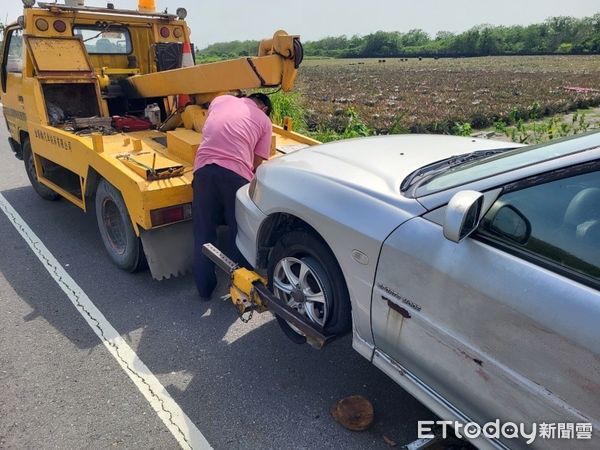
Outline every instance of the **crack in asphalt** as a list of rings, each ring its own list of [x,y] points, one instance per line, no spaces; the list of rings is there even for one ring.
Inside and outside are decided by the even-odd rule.
[[[161,406],[162,411],[168,416],[168,420],[181,436],[185,443],[192,449],[193,448],[186,435],[173,419],[173,413],[165,407],[163,399],[158,395],[154,391],[146,379],[130,366],[127,360],[122,357],[119,351],[119,346],[107,338],[103,328],[99,321],[92,315],[80,301],[80,297],[77,291],[72,289],[59,272],[57,265],[48,259],[43,252],[38,246],[42,242],[32,238],[28,232],[19,222],[12,212],[6,208],[5,200],[0,197],[0,206],[5,214],[8,218],[20,232],[22,236],[26,237],[29,242],[31,249],[32,247],[41,261],[47,266],[47,270],[52,270],[57,281],[65,292],[70,292],[75,300],[75,306],[79,309],[93,322],[95,327],[98,331],[97,334],[105,344],[113,348],[117,357],[126,368],[133,375],[145,386],[152,397],[156,399]],[[64,271],[62,267],[59,268]]]

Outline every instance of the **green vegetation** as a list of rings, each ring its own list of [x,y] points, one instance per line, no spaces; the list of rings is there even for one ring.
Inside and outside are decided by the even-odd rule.
[[[344,128],[340,131],[329,128],[321,127],[314,130],[309,130],[305,118],[306,112],[299,93],[284,93],[279,91],[269,96],[274,106],[271,116],[273,123],[282,126],[284,117],[291,117],[294,131],[300,132],[308,135],[322,142],[328,142],[336,140],[370,136],[376,133],[359,117],[359,115],[356,110],[352,107],[347,108],[344,112]]]
[[[375,134],[374,130],[372,129],[362,120],[357,112],[353,107],[350,107],[345,110],[344,115],[345,126],[341,132],[330,128],[321,127],[313,132],[308,132],[313,138],[323,142],[329,142],[337,140],[370,136]]]
[[[202,63],[213,62],[218,60],[234,58],[245,56],[256,55],[258,51],[259,41],[247,40],[249,41],[237,41],[217,43],[211,45],[204,49],[196,51],[196,63]]]
[[[348,36],[328,37],[315,41],[305,43],[305,55],[310,56],[345,58],[422,57],[438,57],[514,55],[577,54],[600,54],[600,12],[592,16],[579,19],[571,17],[552,17],[539,24],[534,24],[527,26],[502,26],[480,25],[462,33],[456,34],[446,31],[439,31],[434,38],[420,29],[413,29],[405,33],[379,31],[363,36]],[[217,43],[199,51],[200,58],[207,57],[223,58],[255,55],[258,47],[258,41],[235,41],[227,43]]]
[[[465,123],[456,122],[452,128],[451,130],[451,134],[461,136],[470,136],[472,133],[472,128],[471,124],[467,122]]]
[[[301,103],[300,94],[295,92],[286,93],[279,91],[269,96],[273,105],[273,110],[271,117],[273,123],[282,126],[284,117],[290,117],[292,120],[294,129],[299,130],[306,131],[307,127],[304,108]]]
[[[594,126],[588,119],[586,113],[577,111],[570,116],[561,117],[557,116],[542,120],[535,118],[529,123],[520,118],[516,119],[512,125],[508,125],[503,121],[497,121],[494,125],[495,131],[508,137],[514,142],[529,144],[539,143],[558,138],[582,133],[587,131]],[[533,110],[537,105],[532,105]]]

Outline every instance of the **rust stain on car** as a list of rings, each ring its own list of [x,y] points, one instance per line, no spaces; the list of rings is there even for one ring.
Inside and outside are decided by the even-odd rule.
[[[487,382],[488,381],[490,380],[490,376],[481,368],[477,368],[475,372],[483,379]]]
[[[405,318],[411,318],[409,311],[402,307],[398,305],[394,302],[384,297],[384,299],[388,301],[387,302],[389,308],[395,311]]]
[[[451,350],[455,353],[461,356],[474,362],[478,365],[482,367],[484,362],[480,359],[476,358],[465,351],[461,349],[452,346],[442,340],[441,341],[438,337],[431,333],[427,332],[428,335],[433,338],[438,342]]]

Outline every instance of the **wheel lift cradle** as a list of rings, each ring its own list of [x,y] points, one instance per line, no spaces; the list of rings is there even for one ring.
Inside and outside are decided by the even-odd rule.
[[[261,313],[269,309],[275,314],[295,327],[304,334],[309,345],[318,349],[322,348],[335,337],[325,333],[323,329],[285,304],[267,288],[265,279],[255,272],[240,266],[229,258],[213,245],[209,243],[203,245],[202,252],[206,256],[230,277],[230,300],[238,310],[241,317],[246,313],[252,313],[256,311]]]

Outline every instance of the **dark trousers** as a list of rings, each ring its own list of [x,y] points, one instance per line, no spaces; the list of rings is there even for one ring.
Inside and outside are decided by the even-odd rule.
[[[192,205],[193,213],[194,251],[193,273],[198,291],[200,296],[206,298],[210,297],[217,283],[214,264],[207,257],[202,254],[202,245],[208,242],[216,245],[217,235],[217,227],[222,224],[228,225],[228,236],[225,249],[221,249],[229,258],[243,266],[248,265],[234,242],[237,234],[237,223],[235,217],[235,198],[237,190],[248,182],[245,178],[229,170],[214,164],[210,164],[195,171],[193,181],[193,201]]]

